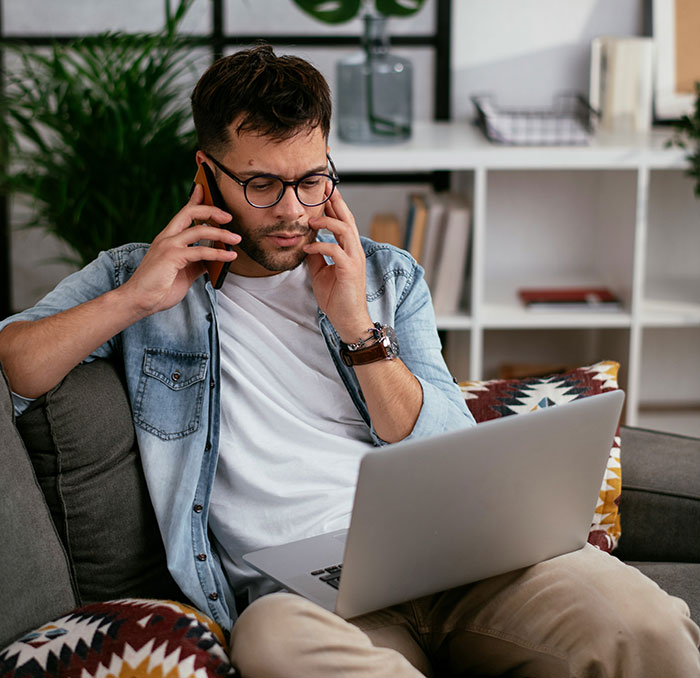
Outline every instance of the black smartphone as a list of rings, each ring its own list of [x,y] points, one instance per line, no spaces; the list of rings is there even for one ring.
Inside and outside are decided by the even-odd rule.
[[[202,184],[204,191],[204,204],[218,207],[226,211],[225,203],[216,183],[212,170],[205,162],[199,165],[193,184]],[[214,289],[220,289],[229,270],[230,262],[204,261],[205,265]],[[219,249],[233,250],[233,245],[211,240],[202,240],[200,244]],[[217,227],[222,227],[212,220],[206,220],[209,225]],[[196,224],[206,223],[200,220],[195,220]]]

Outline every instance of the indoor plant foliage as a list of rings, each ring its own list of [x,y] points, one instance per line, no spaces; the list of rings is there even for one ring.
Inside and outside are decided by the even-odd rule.
[[[689,163],[687,174],[695,180],[695,195],[700,199],[700,81],[696,85],[696,97],[693,110],[690,114],[683,115],[680,120],[675,126],[677,133],[673,141],[677,145],[690,151],[686,157]]]
[[[94,259],[100,251],[132,241],[150,241],[185,203],[194,172],[193,155],[197,143],[190,122],[189,102],[177,80],[189,66],[184,56],[185,40],[177,34],[177,28],[193,0],[181,0],[173,12],[166,1],[166,22],[162,30],[154,34],[106,33],[52,46],[47,54],[24,47],[12,47],[20,66],[7,74],[3,113],[5,188],[9,193],[29,198],[34,213],[27,226],[41,226],[68,244],[75,253],[74,264],[82,265]]]

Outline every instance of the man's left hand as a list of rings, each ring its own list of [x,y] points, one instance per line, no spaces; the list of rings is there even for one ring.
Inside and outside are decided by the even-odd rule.
[[[309,226],[317,231],[324,228],[334,235],[336,242],[314,242],[305,246],[313,290],[319,306],[326,314],[344,342],[351,343],[361,338],[372,325],[366,301],[366,259],[354,217],[339,192],[335,190],[329,201],[325,205],[325,216],[314,217],[309,220]],[[328,265],[323,256],[331,258],[335,265]]]

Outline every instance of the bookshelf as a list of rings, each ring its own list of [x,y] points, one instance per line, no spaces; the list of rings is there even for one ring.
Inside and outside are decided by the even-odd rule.
[[[452,188],[468,197],[472,208],[472,241],[468,256],[469,286],[463,307],[457,314],[437,317],[438,328],[447,334],[447,362],[458,379],[492,378],[498,363],[528,362],[581,364],[607,358],[621,361],[621,384],[627,393],[625,422],[631,426],[668,421],[666,428],[673,431],[677,415],[698,423],[689,433],[700,434],[700,290],[700,202],[694,198],[692,181],[684,174],[686,163],[683,149],[665,147],[670,131],[662,129],[643,136],[620,136],[598,133],[590,145],[582,147],[501,147],[490,144],[478,129],[465,122],[417,122],[411,141],[392,147],[356,147],[331,139],[331,151],[340,172],[383,173],[450,171]],[[623,299],[619,312],[538,312],[525,310],[516,293],[521,286],[578,286],[607,285]]]

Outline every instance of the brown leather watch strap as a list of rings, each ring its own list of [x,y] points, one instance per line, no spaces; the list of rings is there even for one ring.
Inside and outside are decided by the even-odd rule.
[[[350,351],[346,349],[341,349],[341,358],[346,366],[362,365],[385,359],[391,359],[388,353],[386,346],[380,341],[367,347],[354,351]]]

